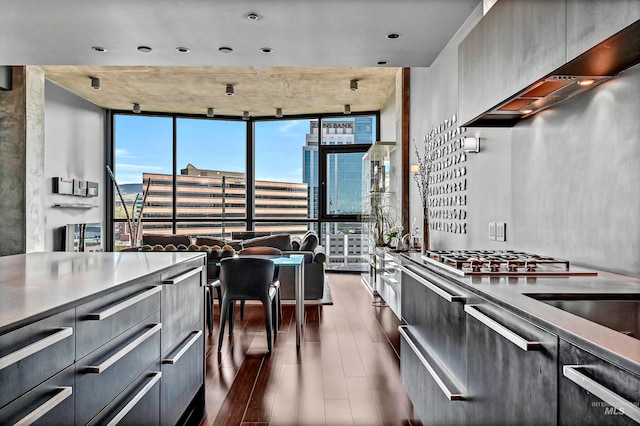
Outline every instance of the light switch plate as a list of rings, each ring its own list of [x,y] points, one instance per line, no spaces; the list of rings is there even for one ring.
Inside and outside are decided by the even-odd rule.
[[[497,222],[496,225],[496,240],[499,241],[506,241],[506,223],[502,222]]]
[[[489,225],[489,240],[496,240],[496,223],[494,222],[490,222]]]

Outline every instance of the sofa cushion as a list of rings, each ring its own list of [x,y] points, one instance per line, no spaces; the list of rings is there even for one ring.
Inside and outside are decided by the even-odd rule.
[[[290,251],[291,247],[290,234],[278,234],[274,235],[266,236],[254,238],[248,240],[244,240],[242,243],[243,248],[260,246],[273,247],[280,249],[282,251]]]
[[[191,239],[188,235],[184,234],[143,234],[142,241],[142,245],[149,245],[154,246],[158,244],[165,246],[168,244],[173,244],[177,246],[181,244],[188,246],[191,244]]]
[[[314,251],[319,244],[318,235],[313,231],[308,231],[305,235],[300,245],[300,251]]]

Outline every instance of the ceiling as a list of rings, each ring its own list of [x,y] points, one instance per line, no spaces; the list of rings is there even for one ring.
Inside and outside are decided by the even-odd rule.
[[[428,67],[482,0],[136,0],[85,1],[81,0],[18,0],[1,3],[0,8],[0,56],[4,65],[37,65],[43,67],[48,79],[104,108],[130,109],[133,103],[139,103],[144,111],[165,111],[204,114],[207,107],[215,107],[216,114],[237,115],[248,109],[252,115],[272,115],[279,106],[285,115],[312,112],[341,112],[344,104],[349,103],[354,111],[378,110],[394,90],[397,67]],[[89,76],[101,77],[101,90],[91,90]],[[235,84],[235,96],[226,98],[223,87],[229,83]],[[348,90],[350,79],[359,79],[359,91],[354,93]],[[151,48],[150,52],[139,51],[140,45]],[[187,53],[178,52],[179,47],[189,48]],[[99,53],[92,47],[101,47],[107,50]],[[231,52],[220,51],[220,47],[231,48]],[[270,48],[272,53],[263,53],[262,48]]]

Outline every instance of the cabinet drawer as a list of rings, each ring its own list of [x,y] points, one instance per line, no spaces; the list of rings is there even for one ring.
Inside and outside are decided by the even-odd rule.
[[[147,370],[135,379],[133,383],[126,388],[120,395],[95,417],[91,421],[88,425],[99,425],[112,424],[138,426],[159,425],[160,421],[160,386],[162,374],[159,370],[159,364],[157,361]]]
[[[156,313],[76,363],[76,385],[78,392],[76,399],[76,421],[80,424],[85,424],[110,402],[139,375],[160,357],[160,314]]]
[[[162,276],[163,289],[162,294],[162,345],[161,352],[165,353],[168,349],[174,346],[179,338],[190,332],[196,323],[199,330],[204,328],[204,289],[203,282],[206,282],[206,271],[203,266],[192,263],[185,268],[177,268]]]
[[[464,306],[470,296],[460,288],[446,281],[437,275],[425,272],[418,273],[414,267],[402,265],[401,313],[407,324],[411,324],[413,333],[428,345],[430,349],[439,359],[447,360],[449,368],[463,386],[466,375],[466,346],[465,335],[466,331]]]
[[[15,330],[0,336],[0,400],[1,407],[72,364],[75,359],[75,335],[74,331],[75,315],[75,310],[71,309]]]
[[[468,425],[509,424],[530,425],[555,425],[557,421],[557,406],[555,398],[549,397],[557,393],[557,362],[558,340],[557,336],[542,329],[506,310],[490,303],[482,303],[477,305],[465,305],[467,333],[467,392],[469,399],[467,406]]]
[[[97,348],[146,318],[160,309],[160,293],[162,289],[157,277],[142,283],[121,289],[97,300],[86,303],[77,308],[77,358],[80,359]]]
[[[74,399],[75,395],[74,378],[74,367],[69,367],[15,400],[0,410],[0,423],[5,424],[25,424],[48,425],[70,425],[74,423]],[[1,391],[5,392],[9,387],[3,386]]]
[[[185,411],[204,382],[204,335],[201,329],[189,333],[181,339],[175,347],[162,357],[162,377],[161,423],[168,425],[175,425]]]
[[[619,425],[635,425],[640,423],[640,375],[636,372],[627,371],[565,341],[560,338],[560,350],[558,376],[558,400],[559,424],[602,425],[614,424]]]
[[[464,424],[466,405],[465,396],[461,386],[447,369],[443,362],[434,356],[422,342],[412,334],[410,327],[402,326],[399,329],[401,337],[401,377],[402,383],[407,392],[420,419],[425,425],[430,424],[439,425],[443,424],[452,425]]]

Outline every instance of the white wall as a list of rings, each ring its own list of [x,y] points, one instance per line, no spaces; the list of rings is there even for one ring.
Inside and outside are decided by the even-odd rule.
[[[464,235],[430,231],[430,249],[492,249],[503,248],[536,252],[568,259],[574,263],[635,276],[640,276],[640,164],[640,72],[640,65],[619,74],[613,79],[522,122],[512,128],[469,128],[467,134],[481,137],[481,153],[467,155],[468,234]],[[457,79],[457,46],[482,16],[481,6],[468,19],[430,68],[411,68],[411,141],[422,144],[423,137],[434,126],[457,111],[458,86]],[[489,241],[487,228],[490,221],[507,222],[507,242]],[[421,217],[421,206],[415,183],[410,180],[410,218]],[[413,147],[410,147],[410,163],[416,163]]]
[[[46,80],[45,89],[45,168],[44,173],[46,184],[44,193],[45,217],[45,251],[53,251],[61,248],[58,241],[59,229],[67,224],[97,222],[104,224],[105,209],[104,192],[105,159],[104,154],[105,128],[105,115],[104,110]],[[98,182],[99,186],[99,196],[89,198],[55,194],[52,190],[52,177],[66,177]],[[52,208],[52,203],[69,203],[88,204],[96,206],[90,209],[68,208]]]

